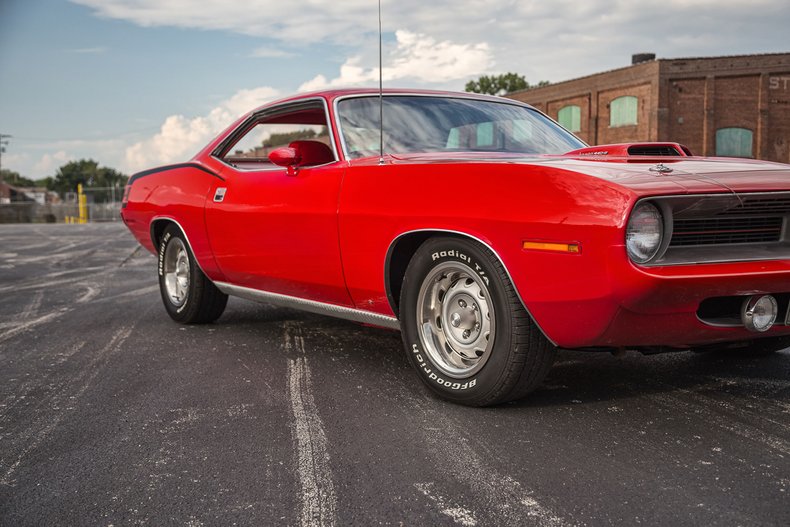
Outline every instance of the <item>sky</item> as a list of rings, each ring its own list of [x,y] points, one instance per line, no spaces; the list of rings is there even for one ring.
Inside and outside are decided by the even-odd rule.
[[[0,134],[11,134],[1,166],[35,179],[53,175],[69,160],[89,158],[128,174],[158,165],[186,161],[238,116],[268,101],[298,92],[338,86],[378,86],[377,0],[247,0],[239,2],[224,0],[0,0]],[[514,71],[525,76],[530,83],[546,80],[556,82],[629,65],[632,53],[651,52],[662,58],[789,52],[790,2],[786,0],[586,0],[443,1],[382,0],[382,18],[384,49],[383,75],[385,87],[463,90],[465,83],[480,76]]]

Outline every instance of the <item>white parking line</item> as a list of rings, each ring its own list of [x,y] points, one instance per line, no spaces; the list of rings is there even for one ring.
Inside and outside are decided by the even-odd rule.
[[[294,423],[294,433],[297,452],[297,468],[301,489],[301,501],[300,522],[301,526],[333,526],[336,522],[336,498],[329,461],[326,435],[313,397],[310,368],[304,353],[304,340],[298,328],[286,324],[285,331],[285,347],[299,356],[289,359],[288,366],[289,395]]]

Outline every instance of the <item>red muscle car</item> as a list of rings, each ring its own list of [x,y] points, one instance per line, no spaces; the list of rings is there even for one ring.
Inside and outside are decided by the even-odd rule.
[[[790,169],[788,165],[750,160],[693,157],[686,147],[672,143],[623,144],[588,147],[538,110],[514,100],[458,93],[359,89],[305,94],[268,104],[240,118],[187,163],[152,169],[131,176],[125,192],[121,217],[142,245],[157,255],[161,296],[169,316],[181,323],[211,323],[222,314],[229,294],[400,330],[409,359],[426,385],[445,399],[468,405],[488,405],[522,397],[541,382],[553,362],[557,348],[656,351],[740,347],[757,354],[790,346]]]

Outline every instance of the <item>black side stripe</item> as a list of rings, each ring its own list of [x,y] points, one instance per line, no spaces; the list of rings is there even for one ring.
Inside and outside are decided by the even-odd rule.
[[[128,181],[127,185],[131,184],[138,179],[153,174],[165,171],[183,168],[192,168],[200,170],[225,182],[225,179],[218,174],[204,166],[196,163],[181,163],[179,164],[168,165],[151,169],[133,174]]]

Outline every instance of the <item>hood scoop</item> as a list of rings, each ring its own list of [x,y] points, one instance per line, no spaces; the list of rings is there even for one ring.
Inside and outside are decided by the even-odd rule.
[[[603,145],[588,147],[568,152],[564,155],[568,157],[580,157],[584,156],[603,157],[647,157],[651,158],[662,157],[687,157],[693,155],[687,147],[677,143],[666,143],[651,142],[647,143],[627,143]]]

